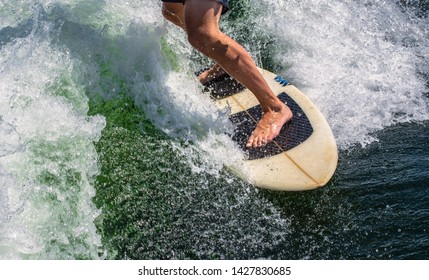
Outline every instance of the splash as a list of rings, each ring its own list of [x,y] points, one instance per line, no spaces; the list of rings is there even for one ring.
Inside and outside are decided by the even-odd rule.
[[[427,51],[429,44],[427,25],[427,18],[417,18],[401,8],[393,1],[350,1],[344,0],[328,1],[324,0],[312,1],[280,1],[264,0],[258,12],[254,32],[259,32],[272,34],[277,64],[282,66],[286,76],[316,103],[326,117],[332,128],[340,147],[344,148],[357,143],[364,145],[376,140],[371,134],[395,123],[421,121],[429,119],[429,110],[427,98],[422,94],[428,90],[425,86],[428,72],[428,61]]]

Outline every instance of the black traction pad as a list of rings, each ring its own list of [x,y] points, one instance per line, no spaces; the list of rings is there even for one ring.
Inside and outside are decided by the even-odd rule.
[[[227,73],[211,80],[203,84],[204,88],[204,92],[210,92],[210,96],[214,99],[221,99],[239,92],[243,91],[245,88],[243,85],[231,77]],[[195,72],[196,77],[197,76],[210,68],[208,67]]]
[[[234,114],[229,117],[231,122],[235,124],[234,133],[231,138],[246,152],[249,160],[258,159],[273,156],[289,150],[299,145],[309,138],[313,132],[312,126],[304,112],[292,98],[284,92],[277,96],[283,102],[290,108],[293,114],[293,118],[282,128],[279,135],[273,141],[262,147],[249,149],[245,147],[248,139],[256,126],[257,121],[261,118],[262,114],[261,107],[258,105],[247,110]]]
[[[248,160],[259,159],[276,155],[289,150],[299,145],[309,138],[314,131],[309,120],[305,113],[299,106],[286,92],[282,92],[277,97],[290,108],[293,114],[293,118],[289,122],[284,125],[279,134],[273,141],[262,147],[249,149],[245,147],[248,139],[255,128],[258,120],[262,117],[262,110],[259,104],[245,111],[230,115],[229,119],[235,126],[233,134],[231,137],[247,155]],[[212,98],[217,99],[221,99],[239,92],[245,89],[245,87],[226,74],[204,85],[204,91],[209,92]]]

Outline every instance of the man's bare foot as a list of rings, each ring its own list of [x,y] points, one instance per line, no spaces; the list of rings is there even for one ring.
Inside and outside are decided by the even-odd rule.
[[[276,137],[277,137],[285,123],[286,123],[291,119],[293,115],[290,109],[284,103],[280,103],[282,104],[275,110],[269,110],[263,114],[255,129],[252,133],[246,145],[247,148],[255,148],[263,146],[272,141]]]
[[[201,84],[204,84],[216,78],[226,74],[226,72],[217,64],[215,64],[209,69],[201,73],[197,78]]]

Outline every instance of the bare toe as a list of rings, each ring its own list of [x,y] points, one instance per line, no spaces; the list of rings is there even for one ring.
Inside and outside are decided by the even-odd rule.
[[[248,140],[246,144],[247,149],[248,148],[252,148],[253,147],[254,139],[253,133]]]

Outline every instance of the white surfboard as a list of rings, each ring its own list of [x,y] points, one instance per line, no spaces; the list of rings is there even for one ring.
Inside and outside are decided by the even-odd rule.
[[[216,99],[215,104],[220,108],[230,107],[230,119],[236,126],[235,133],[232,137],[242,149],[248,159],[243,162],[241,167],[234,169],[242,178],[258,187],[275,190],[294,191],[311,190],[325,185],[332,177],[336,169],[338,158],[336,142],[332,132],[326,120],[313,103],[300,91],[282,78],[266,70],[259,69],[271,88],[283,102],[290,107],[294,115],[291,121],[285,125],[277,138],[272,142],[261,148],[251,149],[245,148],[245,144],[250,134],[253,130],[262,113],[258,101],[252,93],[230,78],[221,79],[213,82],[206,87]]]

